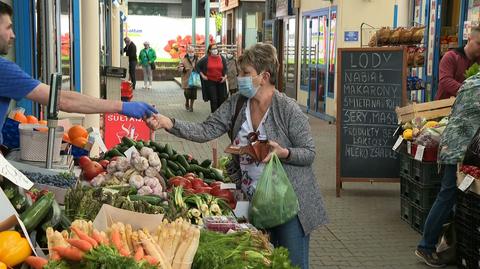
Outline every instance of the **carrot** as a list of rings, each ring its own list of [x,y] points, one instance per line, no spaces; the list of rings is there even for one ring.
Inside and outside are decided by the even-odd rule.
[[[67,242],[71,245],[77,248],[82,251],[86,252],[90,251],[93,247],[88,241],[79,239],[67,239]]]
[[[50,259],[56,261],[62,260],[61,259],[61,258],[59,254],[57,252],[53,251],[52,251]]]
[[[114,246],[120,251],[123,247],[121,240],[120,232],[119,231],[116,227],[112,227],[111,232],[111,241]]]
[[[99,232],[95,229],[94,229],[92,233],[92,236],[91,236],[99,245],[102,244],[103,244],[103,240]]]
[[[75,247],[53,247],[52,249],[57,252],[63,258],[73,261],[81,261],[83,257],[84,253],[77,248]]]
[[[72,226],[71,229],[80,239],[85,240],[90,243],[93,247],[97,247],[98,245],[98,243],[92,238],[89,235],[82,231],[78,228],[74,226]]]
[[[136,261],[140,261],[145,256],[144,251],[142,246],[138,246],[135,253],[134,258]]]
[[[145,255],[143,259],[147,261],[150,265],[156,265],[158,264],[158,260],[151,256],[147,255]]]
[[[34,269],[42,269],[47,263],[48,265],[48,260],[44,258],[40,257],[32,256],[28,256],[25,261],[28,265]]]
[[[130,256],[130,252],[123,247],[122,246],[119,250],[119,252],[121,255],[125,257],[129,257]]]

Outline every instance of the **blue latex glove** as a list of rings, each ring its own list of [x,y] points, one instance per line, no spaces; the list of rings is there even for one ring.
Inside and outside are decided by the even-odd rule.
[[[147,118],[151,116],[155,113],[158,113],[158,111],[150,105],[146,103],[142,102],[123,102],[122,105],[122,110],[121,114],[125,115],[126,116],[135,118],[140,119]]]

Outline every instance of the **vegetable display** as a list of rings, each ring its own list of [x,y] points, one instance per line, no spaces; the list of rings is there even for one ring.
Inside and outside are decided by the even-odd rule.
[[[75,176],[71,173],[61,173],[57,175],[47,175],[39,173],[32,172],[26,171],[21,171],[25,176],[35,183],[48,185],[50,186],[54,186],[62,188],[66,188],[71,187],[75,185],[76,180]]]
[[[446,117],[438,121],[428,121],[422,118],[416,118],[410,122],[408,122],[402,126],[404,131],[402,135],[404,139],[408,141],[412,141],[419,145],[427,147],[437,147],[439,144],[440,138],[448,123],[448,118]]]
[[[480,168],[476,166],[468,165],[462,165],[460,169],[460,171],[475,178],[480,179]]]

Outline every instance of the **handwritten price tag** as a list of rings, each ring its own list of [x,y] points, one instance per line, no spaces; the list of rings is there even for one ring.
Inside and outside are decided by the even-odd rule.
[[[409,141],[407,141],[407,153],[410,154],[411,154],[411,142]]]
[[[396,151],[403,141],[404,140],[402,136],[399,136],[396,142],[392,148],[392,150]]]
[[[421,145],[418,145],[417,148],[415,156],[415,160],[420,161],[424,160],[423,159],[425,147]]]
[[[13,166],[5,159],[3,155],[0,154],[0,175],[1,175],[20,187],[24,188],[24,189],[28,190],[32,188],[34,184],[22,173]]]
[[[461,191],[465,192],[471,185],[474,182],[475,178],[470,175],[466,175],[466,176],[458,187]]]

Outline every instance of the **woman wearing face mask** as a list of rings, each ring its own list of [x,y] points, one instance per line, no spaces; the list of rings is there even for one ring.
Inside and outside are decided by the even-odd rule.
[[[228,95],[226,90],[227,68],[227,63],[225,58],[219,54],[218,48],[216,44],[210,44],[207,51],[207,55],[198,61],[197,69],[200,73],[201,77],[203,81],[202,88],[202,93],[204,101],[210,101],[211,113],[215,112],[222,104],[226,100]]]
[[[272,243],[276,246],[285,246],[289,251],[292,262],[303,269],[308,269],[309,236],[312,231],[327,222],[327,218],[318,183],[313,172],[312,166],[315,156],[315,147],[307,117],[294,100],[276,90],[275,85],[279,65],[276,55],[276,50],[272,45],[259,43],[246,50],[239,58],[240,75],[238,79],[238,93],[229,98],[216,112],[211,115],[202,123],[192,123],[174,119],[158,114],[147,122],[153,128],[162,128],[179,137],[196,142],[203,143],[217,138],[228,132],[234,145],[242,146],[248,143],[247,138],[254,132],[267,139],[271,149],[280,159],[299,200],[300,208],[298,215],[288,222],[268,230],[271,236]],[[270,153],[263,162],[257,163],[248,156],[234,156],[234,161],[238,172],[230,177],[234,180],[240,181],[242,189],[247,196],[251,198],[255,192],[255,187],[265,166],[271,157]]]
[[[196,66],[198,59],[195,54],[195,50],[193,46],[188,46],[187,50],[187,54],[185,56],[182,60],[179,66],[179,71],[182,72],[182,88],[184,89],[185,103],[185,107],[187,111],[193,112],[193,106],[194,102],[197,98],[197,87],[190,87],[189,83],[189,79],[192,73],[192,71],[196,71]]]
[[[227,63],[227,72],[228,88],[230,95],[235,94],[238,90],[237,80],[238,72],[238,66],[236,58],[234,53],[230,53],[226,55]]]

